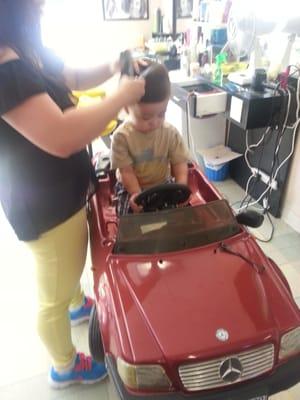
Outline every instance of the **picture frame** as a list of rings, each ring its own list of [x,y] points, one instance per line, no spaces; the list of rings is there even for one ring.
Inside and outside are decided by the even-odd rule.
[[[138,20],[149,20],[149,0],[102,0],[103,16],[105,21],[115,21]]]
[[[181,18],[190,18],[192,17],[193,7],[193,0],[176,0],[176,18],[180,19]]]

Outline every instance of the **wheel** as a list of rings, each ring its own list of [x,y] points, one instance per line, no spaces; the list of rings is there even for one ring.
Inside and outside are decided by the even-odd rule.
[[[98,362],[104,362],[105,357],[104,354],[104,350],[102,342],[98,317],[97,312],[95,304],[92,309],[90,318],[89,323],[89,347],[92,358]]]

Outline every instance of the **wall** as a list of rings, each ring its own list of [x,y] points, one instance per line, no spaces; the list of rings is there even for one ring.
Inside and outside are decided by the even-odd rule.
[[[143,36],[147,40],[151,38],[152,30],[154,22],[153,20],[154,12],[159,5],[160,7],[161,0],[149,0],[149,19],[147,20],[112,21],[104,21],[102,5],[101,7],[100,28],[101,36],[103,39],[101,46],[106,55],[113,54],[113,52],[119,52],[127,48],[133,48],[141,45]]]
[[[177,19],[176,30],[177,33],[185,32],[187,29],[191,27],[192,23],[192,18],[179,18],[181,19]]]
[[[300,141],[298,137],[298,139],[295,147],[295,151],[289,176],[286,193],[284,201],[282,217],[284,221],[290,225],[294,229],[300,233],[300,193],[299,189],[300,185]],[[297,135],[299,136],[299,131]]]
[[[149,0],[149,20],[104,21],[103,14],[102,0],[46,0],[46,5],[42,22],[44,42],[50,47],[54,49],[65,60],[66,64],[79,67],[84,66],[96,65],[100,62],[106,61],[116,57],[120,51],[129,48],[133,48],[140,45],[143,37],[147,40],[151,37],[152,31],[154,10],[160,5],[162,0]]]
[[[151,38],[152,32],[154,25],[154,15],[157,8],[160,7],[164,14],[168,14],[168,19],[170,22],[172,30],[172,0],[149,0],[149,20],[145,21],[103,21],[102,8],[101,6],[101,30],[103,37],[110,39],[104,42],[105,54],[111,53],[111,46],[119,51],[125,48],[133,48],[139,46],[141,43],[142,35],[147,40]],[[177,24],[176,28],[177,32],[184,32],[190,26],[192,19],[190,18],[177,19]]]
[[[99,42],[100,50],[104,57],[109,60],[115,58],[119,53],[125,49],[130,49],[141,46],[141,43],[144,38],[145,42],[151,38],[154,24],[154,14],[157,8],[162,6],[162,4],[165,0],[149,0],[149,20],[110,21],[105,21],[103,15],[103,9],[101,5],[101,13],[99,26],[101,38],[105,38]],[[118,78],[114,77],[105,83],[102,87],[108,92],[114,89],[118,83]],[[166,0],[171,2],[173,0]]]
[[[104,21],[103,14],[102,0],[46,0],[46,4],[43,21],[44,40],[49,47],[54,48],[59,55],[64,59],[66,63],[75,67],[83,67],[97,64],[114,58],[124,49],[137,47],[142,44],[143,38],[147,40],[151,37],[154,24],[154,14],[158,6],[161,7],[164,13],[171,14],[172,8],[172,0],[149,0],[149,20]],[[179,19],[177,22],[177,31],[185,31],[192,19]],[[169,15],[170,23],[173,15]]]

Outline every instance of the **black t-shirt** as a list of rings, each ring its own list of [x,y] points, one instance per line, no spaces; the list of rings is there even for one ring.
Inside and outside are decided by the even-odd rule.
[[[44,69],[42,73],[24,60],[13,60],[0,65],[0,200],[4,211],[18,238],[25,241],[36,239],[43,233],[68,219],[83,207],[86,201],[89,185],[92,181],[92,167],[86,150],[81,151],[65,159],[51,155],[33,144],[3,120],[1,116],[32,96],[41,93],[48,93],[54,102],[63,110],[74,106],[68,89],[55,78],[61,73],[62,65],[58,60],[47,54],[44,61]]]

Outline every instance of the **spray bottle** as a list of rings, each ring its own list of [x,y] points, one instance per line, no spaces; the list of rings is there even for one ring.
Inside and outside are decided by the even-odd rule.
[[[214,75],[214,83],[221,86],[223,82],[223,78],[222,65],[224,63],[227,61],[227,53],[225,52],[221,53],[219,53],[216,57],[216,69]]]

